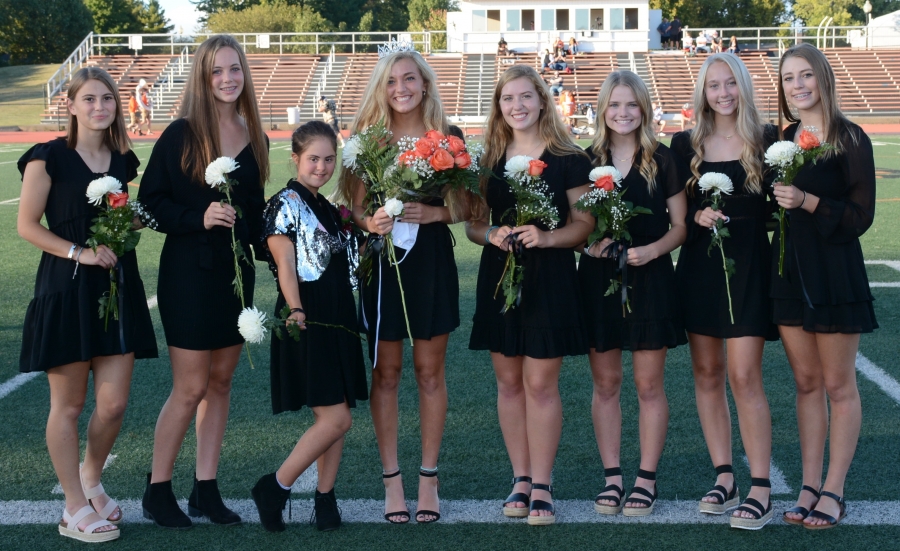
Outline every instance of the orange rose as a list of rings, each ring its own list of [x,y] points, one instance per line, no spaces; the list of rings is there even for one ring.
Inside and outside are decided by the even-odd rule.
[[[427,138],[422,138],[417,141],[415,145],[415,150],[418,155],[424,158],[428,157],[434,152],[435,148],[435,143],[431,139]]]
[[[446,170],[453,167],[455,163],[454,159],[450,152],[439,147],[434,153],[430,160],[431,166],[437,171]]]
[[[129,196],[127,192],[121,192],[117,193],[108,193],[108,201],[111,208],[116,208],[125,206],[127,204]]]
[[[454,160],[455,164],[458,168],[465,169],[470,167],[472,161],[470,156],[468,152],[463,151],[456,156]]]
[[[455,136],[448,136],[447,138],[450,152],[455,156],[459,155],[461,152],[465,151],[466,147],[465,142],[461,139]]]
[[[429,139],[434,141],[435,143],[439,142],[446,137],[440,132],[436,130],[431,130],[426,132],[425,137]]]
[[[401,166],[408,166],[408,164],[412,162],[419,157],[415,151],[409,150],[411,151],[405,151],[399,155],[398,161]]]
[[[593,184],[595,188],[604,190],[611,193],[615,188],[615,184],[613,178],[609,175],[605,175],[594,182]]]
[[[812,133],[806,130],[802,130],[798,139],[798,144],[800,148],[807,151],[820,146],[821,144],[820,140]]]
[[[528,175],[534,177],[540,176],[545,168],[549,165],[537,159],[532,159],[529,163]]]

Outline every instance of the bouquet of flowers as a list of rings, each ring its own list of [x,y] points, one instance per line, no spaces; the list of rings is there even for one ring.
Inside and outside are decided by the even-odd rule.
[[[590,245],[608,236],[614,242],[604,249],[603,255],[618,263],[616,279],[611,279],[604,296],[609,296],[621,289],[623,313],[624,318],[626,308],[631,312],[627,289],[627,249],[633,239],[627,229],[627,221],[639,214],[652,214],[652,210],[639,206],[635,206],[630,202],[623,199],[626,190],[621,188],[622,174],[613,166],[602,166],[593,169],[589,176],[592,189],[581,197],[575,204],[575,208],[592,214],[597,220],[596,227],[587,240]]]
[[[224,156],[218,158],[210,163],[205,170],[205,177],[206,183],[218,191],[225,194],[227,198],[219,204],[229,204],[235,209],[238,219],[243,217],[242,211],[238,205],[232,204],[231,192],[234,186],[239,184],[239,182],[227,176],[241,166],[232,158]],[[233,282],[236,295],[240,297],[242,308],[246,306],[244,297],[242,275],[240,267],[240,260],[244,260],[249,266],[254,267],[252,262],[247,258],[244,249],[236,240],[234,226],[231,227],[232,240],[232,248],[234,256],[235,278]]]
[[[552,230],[558,225],[560,219],[558,210],[552,201],[548,186],[541,177],[543,171],[547,166],[545,162],[523,155],[512,157],[506,162],[504,175],[516,199],[516,205],[512,214],[515,219],[515,226],[521,226],[530,223],[542,223]],[[500,313],[505,313],[521,302],[521,293],[524,276],[524,267],[519,260],[524,251],[517,241],[515,234],[508,234],[509,250],[503,272],[495,290],[494,297],[502,287],[506,302]],[[511,214],[507,211],[503,217]]]
[[[94,180],[87,187],[86,196],[90,204],[101,207],[101,213],[92,222],[90,229],[91,235],[86,244],[96,252],[98,246],[105,245],[118,257],[135,249],[140,239],[140,234],[134,229],[134,220],[137,216],[145,226],[156,228],[156,222],[137,201],[129,201],[128,193],[122,190],[122,183],[114,177],[105,176]],[[111,313],[115,320],[119,320],[119,285],[124,284],[124,275],[121,269],[121,265],[118,261],[110,270],[110,291],[99,298],[99,316],[104,319],[104,329],[108,328],[108,318]]]
[[[733,184],[729,177],[724,174],[714,172],[710,172],[703,175],[699,180],[698,185],[701,190],[709,194],[709,198],[705,201],[714,211],[721,211],[725,203],[721,196],[723,193],[730,195],[733,191]],[[729,230],[724,227],[725,220],[718,218],[712,229],[713,235],[708,250],[708,256],[711,256],[711,251],[714,246],[719,247],[722,256],[723,268],[725,274],[726,286],[729,303],[730,323],[734,323],[730,285],[730,278],[735,272],[735,260],[725,257],[723,245],[723,239],[730,236]]]
[[[798,144],[791,141],[778,141],[771,145],[765,153],[765,163],[777,169],[778,173],[778,179],[782,185],[790,186],[798,173],[806,162],[810,161],[814,164],[820,155],[835,148],[827,143],[821,143],[813,133],[803,129],[798,138]],[[778,270],[779,276],[783,276],[783,268],[785,244],[785,231],[787,223],[785,208],[781,207],[778,212],[773,215],[779,222],[780,245]]]
[[[268,318],[265,312],[258,310],[255,306],[244,308],[239,316],[238,321],[239,332],[246,341],[253,344],[261,344],[267,334],[270,330],[277,338],[282,339],[287,335],[296,341],[300,340],[300,327],[294,322],[286,323],[291,313],[289,306],[285,305],[276,318]],[[308,320],[304,320],[304,325],[314,325],[342,329],[361,339],[359,333],[341,325],[323,323]]]

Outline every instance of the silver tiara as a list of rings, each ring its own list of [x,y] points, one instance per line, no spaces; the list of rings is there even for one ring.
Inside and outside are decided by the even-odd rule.
[[[405,40],[391,40],[382,46],[378,46],[378,53],[379,59],[398,52],[415,52],[415,46],[411,41]]]

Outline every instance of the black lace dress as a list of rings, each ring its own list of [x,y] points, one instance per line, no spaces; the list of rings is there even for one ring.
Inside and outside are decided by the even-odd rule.
[[[799,208],[790,210],[785,250],[784,277],[779,277],[777,270],[780,235],[776,230],[772,248],[771,295],[774,300],[773,319],[777,325],[802,326],[806,331],[825,333],[868,333],[879,327],[876,320],[859,238],[873,223],[875,211],[875,167],[871,141],[858,125],[850,123],[840,138],[844,147],[840,153],[803,166],[792,184],[820,198],[813,214]],[[784,130],[784,140],[793,140],[798,124],[792,124]]]
[[[473,350],[487,350],[511,357],[522,355],[540,359],[586,354],[588,350],[581,314],[575,255],[572,249],[548,248],[524,249],[522,256],[524,272],[521,304],[501,315],[505,302],[502,290],[495,292],[506,262],[507,253],[492,244],[484,245],[479,269],[476,293],[476,306],[469,346]],[[559,228],[564,226],[571,207],[565,191],[587,184],[592,167],[587,156],[574,154],[558,157],[545,152],[539,159],[547,164],[542,177],[547,184],[560,217]],[[515,197],[509,185],[503,178],[505,159],[492,168],[494,176],[489,180],[485,199],[491,212],[491,224],[515,226],[511,209],[515,208]]]
[[[99,298],[110,290],[109,270],[99,266],[80,265],[74,278],[75,262],[44,252],[38,268],[33,298],[27,309],[24,323],[19,368],[21,372],[46,371],[51,368],[102,356],[134,353],[136,359],[157,357],[156,341],[135,252],[131,251],[120,257],[125,283],[118,288],[123,301],[119,322],[110,316],[106,330],[98,312]],[[85,194],[90,182],[105,175],[115,177],[124,185],[137,176],[138,158],[130,151],[123,155],[116,151],[112,152],[109,171],[105,174],[93,173],[75,149],[69,149],[64,137],[31,147],[18,161],[18,169],[23,175],[27,164],[35,160],[43,160],[52,184],[45,209],[46,222],[50,232],[82,247],[89,237],[92,221],[101,210],[89,203]],[[123,337],[125,345],[123,350],[121,343]]]
[[[283,190],[270,199],[264,212],[263,236],[286,235],[294,244],[298,267],[299,295],[308,321],[341,326],[355,331],[357,322],[356,305],[353,293],[348,247],[356,247],[356,240],[341,229],[339,211],[321,194],[313,195],[308,189],[292,179]],[[308,324],[307,329],[300,332],[300,340],[296,341],[284,332],[282,340],[272,335],[270,363],[271,392],[273,413],[299,410],[303,406],[313,407],[339,404],[346,401],[349,407],[356,407],[356,400],[367,400],[367,384],[361,339],[344,329]],[[279,286],[274,315],[278,317],[286,302]],[[267,254],[270,268],[278,284],[279,278],[277,266],[271,256]],[[303,214],[307,206],[313,217]],[[312,238],[304,239],[312,231]],[[264,241],[263,248],[269,253]]]
[[[181,169],[181,165],[186,119],[179,119],[169,125],[155,144],[139,189],[139,199],[158,221],[158,231],[167,234],[159,261],[158,296],[159,309],[168,345],[191,350],[212,350],[244,343],[236,323],[243,306],[233,287],[235,272],[231,228],[216,226],[208,230],[204,226],[204,214],[211,203],[223,200],[225,195],[203,182],[195,181]],[[240,167],[229,176],[240,183],[232,190],[232,201],[243,213],[234,226],[236,236],[247,256],[247,262],[241,262],[246,307],[253,304],[255,273],[250,245],[259,245],[265,199],[259,181],[259,168],[249,144],[235,158]]]
[[[636,350],[656,350],[686,344],[687,340],[681,318],[673,262],[670,254],[663,255],[642,266],[626,266],[630,312],[623,308],[620,291],[605,297],[611,279],[619,277],[616,273],[617,262],[606,258],[594,258],[582,254],[578,265],[578,277],[583,300],[581,304],[590,347],[602,352],[615,349]],[[667,199],[681,192],[683,188],[674,157],[665,145],[660,144],[654,156],[658,167],[654,193],[650,193],[646,181],[636,165],[624,176],[622,186],[627,189],[623,198],[637,206],[649,208],[654,214],[640,214],[628,221],[628,230],[632,237],[632,247],[645,246],[657,241],[667,233],[670,227],[667,209]]]
[[[703,161],[699,168],[701,175],[711,172],[723,173],[730,178],[734,186],[733,194],[724,196],[723,213],[731,219],[727,224],[730,236],[723,239],[726,257],[735,260],[735,271],[730,281],[734,324],[730,320],[726,282],[720,252],[716,246],[708,253],[712,231],[696,224],[694,218],[696,213],[707,207],[707,195],[695,188],[688,197],[689,205],[686,221],[688,232],[687,239],[680,251],[676,273],[683,306],[684,322],[687,332],[723,339],[752,336],[773,340],[779,339],[777,329],[771,321],[770,279],[771,251],[766,225],[775,209],[771,200],[772,171],[768,172],[762,183],[762,193],[753,193],[745,187],[747,175],[739,160],[717,162]],[[683,183],[691,178],[690,164],[695,154],[691,144],[691,131],[678,132],[672,139],[672,152],[679,157]],[[767,124],[764,135],[766,148],[776,140],[776,128]]]

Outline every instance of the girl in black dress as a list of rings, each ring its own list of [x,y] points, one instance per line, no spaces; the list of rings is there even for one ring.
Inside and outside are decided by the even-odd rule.
[[[47,372],[51,404],[47,427],[48,450],[65,497],[65,510],[58,531],[64,536],[91,543],[118,539],[122,512],[100,485],[101,470],[122,426],[135,358],[157,358],[154,333],[134,250],[118,258],[107,246],[99,245],[95,251],[84,245],[90,236],[92,221],[101,211],[89,203],[85,195],[89,182],[104,176],[116,177],[123,185],[136,177],[139,161],[132,151],[121,116],[122,109],[114,81],[104,70],[92,67],[79,70],[72,78],[66,95],[69,118],[67,137],[34,146],[19,159],[18,165],[23,181],[17,224],[19,235],[43,251],[36,279],[34,296],[26,311],[20,360],[20,372]],[[103,318],[98,316],[98,299],[110,290],[109,269],[120,261],[126,283],[118,288],[123,300],[118,321],[110,317],[106,329]],[[96,407],[89,420],[84,465],[79,471],[78,420],[86,398],[88,379],[93,370]],[[45,215],[48,228],[40,223]]]
[[[154,441],[153,464],[143,501],[144,515],[165,528],[190,528],[191,521],[177,506],[171,483],[174,462],[191,421],[196,415],[197,449],[195,480],[187,508],[192,516],[207,516],[216,524],[237,524],[242,519],[223,504],[215,479],[228,415],[232,377],[244,344],[236,323],[243,306],[232,285],[236,275],[231,244],[231,226],[248,258],[241,261],[246,304],[252,304],[255,275],[249,245],[259,243],[264,202],[263,188],[268,176],[268,152],[245,55],[234,37],[219,34],[206,40],[196,51],[181,110],[181,118],[171,123],[154,146],[138,195],[158,221],[160,231],[167,234],[160,260],[158,301],[172,365],[173,389],[158,418]],[[209,163],[220,156],[234,157],[240,167],[229,175],[239,182],[231,195],[234,206],[220,203],[226,196],[205,183],[204,172]],[[242,217],[236,217],[236,206],[242,211]]]
[[[591,168],[587,155],[571,141],[556,112],[548,87],[533,68],[517,64],[502,74],[494,91],[485,134],[484,166],[492,167],[493,177],[482,181],[482,203],[476,207],[479,212],[466,226],[467,237],[484,248],[480,262],[470,350],[490,350],[498,386],[498,412],[504,439],[514,472],[513,493],[502,503],[505,516],[528,518],[528,524],[543,525],[555,522],[550,483],[562,426],[562,413],[558,382],[563,356],[586,354],[587,346],[580,317],[574,246],[584,242],[592,229],[592,217],[569,207],[588,190],[588,178]],[[539,223],[514,227],[516,199],[508,182],[502,177],[507,160],[522,154],[546,164],[541,177],[547,185],[561,221],[554,231]],[[504,269],[512,234],[521,246],[524,275],[520,303],[503,314],[505,296],[495,291]]]
[[[765,224],[771,217],[764,153],[775,138],[775,127],[764,126],[755,107],[751,76],[742,62],[734,54],[714,54],[702,64],[694,94],[695,129],[674,135],[672,149],[680,157],[690,201],[687,219],[688,237],[680,252],[676,271],[684,307],[684,321],[689,336],[698,413],[707,445],[717,476],[714,488],[700,500],[699,512],[718,515],[738,506],[740,498],[732,467],[731,419],[726,393],[726,377],[732,391],[738,414],[740,430],[751,473],[751,488],[744,505],[730,517],[731,527],[757,530],[771,520],[769,470],[771,454],[771,419],[762,381],[762,356],[765,341],[778,338],[771,320],[771,302],[768,298],[771,251]],[[726,174],[734,185],[733,193],[724,197],[724,211],[713,211],[707,204],[709,196],[698,188],[699,177],[710,172]],[[730,280],[734,322],[730,318],[728,293],[720,252],[708,253],[712,231],[718,219],[726,220],[730,236],[724,239],[725,255],[735,261],[736,271]]]
[[[401,222],[418,229],[414,245],[398,253],[400,272],[414,344],[412,354],[419,393],[422,452],[416,520],[422,524],[439,520],[437,465],[447,412],[447,392],[445,378],[445,358],[449,334],[459,326],[459,282],[453,251],[453,238],[447,224],[463,219],[464,200],[454,192],[444,198],[424,203],[405,203]],[[397,454],[398,428],[398,389],[403,363],[403,341],[408,335],[395,268],[381,255],[380,264],[373,267],[371,279],[360,282],[362,324],[368,335],[369,355],[374,364],[370,405],[381,458],[386,492],[385,519],[392,523],[406,523],[410,518],[405,501]],[[380,121],[392,132],[394,142],[405,136],[420,138],[429,130],[450,132],[439,96],[435,74],[421,56],[413,51],[400,51],[382,57],[376,65],[353,126],[354,133]],[[338,182],[338,196],[351,205],[355,223],[373,238],[391,233],[396,222],[380,208],[372,215],[366,215],[365,189],[360,180],[345,167]]]
[[[583,298],[582,309],[591,350],[589,357],[593,379],[592,419],[600,453],[605,469],[606,485],[595,500],[594,509],[601,514],[616,514],[621,511],[628,516],[645,516],[651,514],[658,494],[655,481],[656,469],[665,443],[669,411],[664,388],[664,372],[667,350],[687,343],[677,306],[675,275],[670,253],[685,241],[686,200],[674,157],[667,147],[657,142],[649,91],[636,74],[620,70],[609,75],[599,91],[597,132],[588,153],[596,166],[613,166],[624,176],[620,186],[626,189],[624,200],[651,210],[653,214],[640,214],[627,223],[632,242],[627,251],[627,279],[621,283],[628,288],[630,311],[624,311],[620,292],[605,296],[610,280],[617,278],[618,261],[604,257],[613,240],[607,237],[586,247],[577,269]],[[624,489],[620,464],[622,349],[632,351],[634,377],[640,408],[639,416],[641,460],[632,494],[623,504]]]
[[[331,179],[335,166],[337,141],[334,131],[325,122],[311,121],[296,129],[292,136],[292,158],[297,166],[297,178],[269,201],[264,214],[265,245],[279,291],[275,307],[277,317],[286,305],[290,310],[287,324],[297,324],[302,331],[298,342],[289,337],[271,339],[272,412],[297,411],[305,404],[312,409],[316,422],[304,434],[278,471],[262,477],[251,491],[264,527],[270,531],[284,531],[282,512],[293,482],[316,460],[318,468],[318,485],[315,495],[315,516],[319,530],[334,530],[341,525],[334,493],[334,486],[341,457],[345,434],[353,422],[349,408],[368,397],[361,340],[344,329],[303,324],[308,316],[317,322],[352,328],[356,326],[356,308],[351,281],[353,265],[359,256],[354,232],[342,228],[340,213],[318,190]]]
[[[793,123],[783,130],[783,139],[797,141],[803,129],[838,149],[813,164],[804,164],[791,186],[776,185],[774,194],[779,206],[789,209],[790,222],[786,239],[783,277],[778,276],[775,259],[772,272],[773,318],[779,329],[795,379],[804,485],[795,507],[784,513],[784,521],[812,528],[831,528],[847,513],[843,497],[845,479],[856,449],[862,414],[856,380],[855,361],[861,333],[870,333],[877,327],[859,238],[872,224],[875,212],[875,168],[871,141],[860,127],[847,120],[840,112],[834,73],[822,52],[808,44],[799,44],[786,51],[779,64],[779,118]],[[815,489],[820,487],[826,435],[830,434],[828,470],[819,500]],[[772,255],[779,253],[779,235],[776,231]]]

